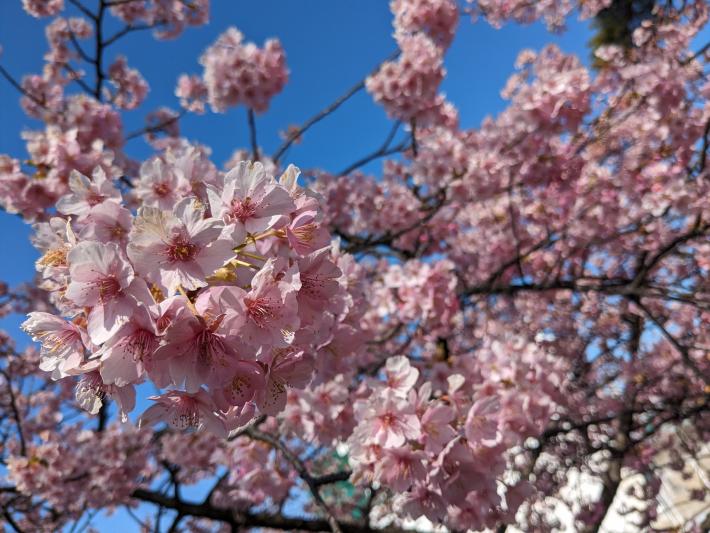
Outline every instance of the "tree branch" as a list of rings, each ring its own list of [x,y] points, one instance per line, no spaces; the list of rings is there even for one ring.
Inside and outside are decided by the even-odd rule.
[[[237,511],[219,508],[207,503],[197,504],[178,499],[153,491],[142,489],[137,489],[132,493],[132,497],[138,500],[155,504],[175,511],[184,516],[190,516],[209,519],[228,524],[234,527],[251,528],[264,528],[282,530],[294,530],[314,532],[329,531],[330,525],[327,520],[298,518],[287,517],[280,515],[265,513],[241,513]],[[405,533],[405,530],[395,527],[388,527],[381,529],[374,529],[370,527],[349,522],[343,522],[338,525],[344,533]]]
[[[15,88],[22,94],[30,99],[35,103],[41,107],[46,109],[46,104],[24,89],[18,81],[0,64],[0,74]]]
[[[259,151],[258,147],[256,126],[255,119],[255,114],[252,108],[248,108],[247,111],[248,124],[249,128],[250,140],[253,161],[259,161]]]
[[[329,105],[304,122],[300,127],[290,133],[285,141],[276,151],[272,157],[275,163],[277,163],[289,147],[309,129],[314,125],[338,109],[340,106],[365,87],[365,78],[354,85]],[[399,55],[400,51],[397,50],[378,65],[368,76],[376,74],[384,63],[393,59]]]
[[[267,433],[262,432],[254,428],[249,428],[246,432],[247,435],[256,440],[268,443],[274,448],[279,450],[287,461],[291,464],[298,474],[308,487],[316,504],[326,515],[328,524],[333,533],[343,533],[340,525],[330,509],[320,495],[319,486],[325,483],[317,484],[315,479],[311,476],[303,462],[292,452],[288,448],[285,444],[275,437]]]

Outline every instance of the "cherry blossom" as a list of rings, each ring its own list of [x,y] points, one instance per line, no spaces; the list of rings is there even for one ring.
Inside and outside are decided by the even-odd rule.
[[[223,228],[221,222],[214,218],[203,218],[203,211],[192,198],[186,198],[177,204],[170,212],[151,207],[142,207],[135,219],[127,249],[128,255],[138,272],[170,294],[174,293],[180,286],[191,291],[207,284],[204,279],[220,267],[233,255],[232,248],[235,244],[231,239],[221,237]]]
[[[258,162],[252,164],[242,162],[224,176],[224,184],[221,190],[211,188],[207,189],[211,210],[214,216],[220,217],[234,229],[233,234],[234,241],[240,241],[248,234],[256,234],[272,228],[282,220],[281,214],[285,211],[290,211],[294,206],[293,201],[286,190],[275,181],[273,177],[266,173],[262,164]]]
[[[71,281],[66,290],[65,297],[80,306],[91,307],[91,311],[87,318],[89,335],[94,343],[99,344],[109,339],[132,313],[134,308],[147,292],[146,282],[134,277],[133,270],[116,245],[88,241],[77,244],[67,255]]]
[[[619,1],[392,0],[379,6],[391,13],[394,53],[368,68],[353,88],[312,114],[296,105],[290,117],[261,117],[289,80],[285,48],[277,38],[253,45],[235,28],[207,27],[201,75],[181,74],[171,99],[144,109],[154,72],[140,71],[129,38],[153,55],[150,39],[171,39],[210,20],[208,0],[21,1],[22,9],[45,26],[46,44],[36,70],[14,78],[12,65],[1,66],[30,124],[19,136],[27,152],[0,156],[0,207],[32,225],[30,241],[37,251],[34,280],[17,285],[0,282],[0,315],[10,327],[20,313],[24,333],[0,332],[0,512],[12,530],[49,532],[100,526],[92,517],[130,509],[145,530],[227,531],[232,529],[498,531],[705,530],[708,500],[702,469],[708,438],[710,225],[707,214],[710,113],[706,33],[710,11],[705,1],[636,3],[626,22]],[[473,23],[525,32],[521,24],[540,22],[560,32],[571,15],[591,20],[595,35],[584,54],[571,54],[562,41],[519,51],[497,110],[474,122],[446,75],[456,64],[457,33]],[[337,169],[309,155],[307,170],[290,164],[323,128],[322,151],[341,140],[336,115],[366,92],[390,124],[371,154],[358,154]],[[191,141],[207,106],[227,116],[234,138],[249,139],[249,146],[210,146],[209,127]],[[281,11],[255,22],[278,27]],[[337,60],[322,75],[340,77]],[[281,133],[262,130],[281,119]],[[316,92],[325,78],[307,79]]]
[[[266,110],[272,97],[280,92],[288,79],[288,72],[285,61],[285,53],[279,41],[275,39],[268,39],[262,49],[251,43],[243,43],[243,34],[232,26],[224,32],[204,53],[199,61],[204,67],[203,77],[208,93],[208,100],[214,112],[224,112],[226,108],[242,104],[260,113]]]

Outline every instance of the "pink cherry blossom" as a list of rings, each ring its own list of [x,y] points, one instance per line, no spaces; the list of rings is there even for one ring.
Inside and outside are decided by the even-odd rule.
[[[497,432],[497,422],[494,417],[499,412],[501,407],[498,398],[494,397],[487,397],[480,399],[473,403],[466,419],[465,428],[466,436],[470,443],[477,444],[486,441],[490,442],[495,441]]]
[[[396,448],[404,444],[407,439],[415,440],[419,438],[421,429],[420,421],[414,413],[412,406],[389,390],[385,390],[378,399],[372,401],[361,407],[363,420],[362,435],[366,441],[379,445],[385,448]]]
[[[437,97],[438,88],[445,75],[441,53],[436,44],[423,34],[403,36],[400,40],[401,55],[397,60],[384,63],[378,71],[367,79],[366,86],[377,102],[382,104],[390,117],[407,122],[416,119],[420,122],[430,121],[439,104]]]
[[[256,402],[261,412],[272,415],[280,412],[285,408],[287,398],[286,393],[288,387],[304,388],[311,380],[313,367],[311,358],[307,356],[302,352],[295,352],[287,349],[277,351],[269,366],[264,389],[258,392]]]
[[[57,205],[57,210],[66,215],[86,215],[94,207],[108,200],[118,203],[121,199],[121,195],[106,176],[105,172],[98,166],[92,176],[91,180],[76,171],[72,171],[69,180],[69,188],[71,192],[58,200]]]
[[[24,10],[34,17],[40,17],[53,16],[63,9],[64,5],[64,0],[23,0],[22,2]]]
[[[146,97],[148,92],[148,85],[138,70],[128,67],[126,57],[120,56],[108,67],[108,78],[115,87],[115,91],[109,96],[115,105],[121,108],[129,110],[137,108],[143,101]]]
[[[80,238],[90,240],[101,242],[114,242],[125,248],[131,228],[133,218],[129,210],[123,207],[118,203],[111,201],[106,201],[92,207],[84,217],[80,231]]]
[[[117,331],[93,356],[101,358],[100,375],[104,383],[111,384],[121,387],[139,382],[146,370],[151,368],[153,355],[160,342],[154,317],[144,305],[138,305],[128,319]]]
[[[107,397],[115,400],[119,407],[123,421],[127,420],[127,413],[133,410],[135,406],[135,391],[132,385],[119,387],[114,385],[105,384],[98,372],[93,371],[83,374],[76,387],[76,399],[78,404],[89,413],[94,415],[98,414]]]
[[[221,192],[212,188],[207,189],[211,209],[213,216],[220,217],[233,228],[234,240],[239,241],[244,238],[245,234],[256,234],[275,227],[282,219],[284,212],[288,212],[295,208],[293,202],[287,191],[277,183],[272,176],[266,173],[262,164],[258,162],[241,162],[226,174]]]
[[[69,253],[68,259],[71,282],[66,289],[66,298],[81,306],[92,307],[87,318],[89,335],[94,343],[99,344],[109,339],[128,318],[134,310],[138,300],[143,299],[147,289],[145,283],[139,278],[135,278],[132,267],[123,256],[119,248],[113,243],[105,244],[89,241],[77,244]]]
[[[169,391],[163,395],[150,397],[156,403],[147,409],[142,415],[139,422],[139,426],[147,426],[160,421],[165,421],[172,427],[180,430],[206,428],[218,436],[226,437],[227,433],[224,420],[218,412],[204,389],[200,389],[193,394],[177,391]]]
[[[179,286],[191,291],[207,284],[204,279],[220,267],[233,255],[232,248],[235,244],[229,239],[221,237],[223,227],[220,221],[214,218],[204,218],[204,211],[197,206],[194,199],[187,198],[175,206],[172,213],[149,207],[143,207],[136,217],[130,236],[127,252],[137,272],[158,285],[172,295]]]
[[[201,114],[205,112],[205,102],[208,96],[208,91],[206,86],[199,76],[190,76],[182,74],[180,77],[174,94],[179,98],[181,106],[191,112]]]
[[[633,16],[624,22],[620,3],[607,0],[392,0],[379,7],[391,11],[393,53],[380,49],[380,65],[368,60],[359,81],[330,103],[274,106],[289,76],[283,47],[275,38],[258,47],[231,27],[201,54],[202,75],[180,75],[170,110],[157,90],[146,107],[151,59],[155,39],[171,39],[209,20],[209,0],[24,1],[20,4],[45,30],[44,56],[25,74],[9,41],[1,76],[20,92],[14,105],[28,116],[27,129],[16,135],[26,151],[0,157],[0,206],[32,225],[36,279],[17,285],[0,281],[0,316],[28,315],[22,327],[37,344],[0,331],[0,509],[11,530],[46,532],[96,526],[98,517],[115,509],[136,509],[144,530],[289,529],[351,531],[418,528],[455,531],[650,530],[702,530],[706,513],[683,514],[708,505],[696,463],[707,453],[708,425],[710,225],[707,214],[710,121],[707,31],[710,9],[704,1],[634,3]],[[480,86],[468,95],[457,90],[463,30],[487,33],[504,24],[524,38],[523,24],[539,22],[561,32],[571,16],[592,20],[591,48],[580,56],[543,43],[519,51],[497,109],[473,121],[465,99],[485,89],[489,72],[474,77]],[[353,138],[346,110],[357,114],[363,88],[385,112],[369,125],[373,152],[346,154]],[[315,94],[346,77],[337,56],[320,66],[317,45],[308,59],[319,75],[293,77]],[[230,133],[214,148],[223,172],[212,160],[210,138],[222,131],[202,122],[206,104],[219,113],[244,105],[225,119]],[[272,10],[249,28],[258,35],[260,21],[278,29],[287,10]],[[303,174],[286,160],[315,142]],[[153,403],[141,416],[131,413],[151,394]],[[119,55],[137,44],[145,57]],[[293,19],[302,35],[310,27]]]
[[[52,314],[44,312],[33,312],[28,315],[28,319],[22,324],[23,330],[30,334],[32,339],[42,344],[40,368],[45,371],[52,372],[53,379],[59,379],[67,376],[83,362],[86,348],[89,344],[88,337],[85,330],[74,324]]]
[[[253,346],[266,346],[285,347],[292,341],[294,332],[298,329],[299,323],[297,296],[301,284],[298,274],[288,272],[283,275],[275,270],[276,266],[274,260],[270,259],[251,281],[251,289],[248,293],[241,290],[240,304],[244,318],[244,322],[240,329],[240,333],[247,342]]]
[[[385,382],[388,389],[392,391],[395,395],[403,398],[407,397],[408,393],[416,383],[420,372],[416,368],[412,367],[408,358],[404,356],[390,357],[386,362],[385,371]]]
[[[204,67],[203,79],[207,88],[209,102],[215,112],[224,112],[226,108],[242,104],[261,113],[266,110],[272,97],[280,92],[288,79],[288,71],[285,61],[285,54],[279,41],[275,39],[267,40],[263,48],[258,48],[254,43],[243,43],[243,35],[236,28],[230,27],[205,52],[199,60]]]

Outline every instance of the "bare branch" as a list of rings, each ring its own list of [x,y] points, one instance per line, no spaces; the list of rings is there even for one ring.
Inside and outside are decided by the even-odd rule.
[[[340,106],[365,87],[365,78],[354,85],[329,105],[304,122],[303,125],[292,131],[284,142],[276,151],[272,157],[275,163],[277,163],[289,147],[309,129],[314,125],[338,109]],[[378,65],[369,75],[375,74],[381,68],[382,64],[395,58],[400,54],[399,50],[397,50]]]
[[[69,0],[69,2],[79,9],[84,15],[92,19],[92,20],[96,21],[97,17],[97,15],[92,12],[87,8],[78,0]]]
[[[247,113],[251,148],[253,161],[259,161],[259,152],[257,138],[257,134],[255,120],[255,114],[252,108],[248,108]]]
[[[342,533],[340,525],[320,494],[319,487],[315,480],[309,473],[304,463],[292,452],[288,448],[284,443],[272,435],[260,431],[256,429],[250,429],[245,433],[254,439],[265,442],[281,452],[284,457],[293,467],[307,485],[318,507],[325,513],[329,525],[333,533]]]
[[[0,64],[0,74],[14,87],[22,94],[30,99],[35,103],[41,107],[46,109],[46,104],[30,93],[24,89],[18,81]]]

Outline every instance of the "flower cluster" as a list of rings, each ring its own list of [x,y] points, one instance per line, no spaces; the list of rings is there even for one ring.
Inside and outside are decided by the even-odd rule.
[[[178,84],[175,91],[176,96],[180,99],[180,103],[182,107],[191,112],[201,114],[205,112],[205,103],[208,97],[208,91],[206,85],[199,76],[194,76],[182,75],[178,80]]]
[[[527,24],[542,19],[551,30],[559,30],[563,28],[566,19],[574,9],[578,8],[581,18],[589,18],[594,16],[600,11],[610,6],[613,0],[581,0],[577,1],[563,0],[540,0],[532,3],[527,0],[466,0],[471,5],[469,9],[474,17],[480,15],[495,27],[500,27],[506,22],[511,20],[520,23]]]
[[[108,69],[108,76],[111,82],[116,88],[113,94],[108,93],[108,99],[112,101],[117,107],[129,110],[137,108],[144,100],[148,92],[148,85],[139,72],[135,69],[129,68],[125,57],[119,56]]]
[[[150,435],[129,427],[122,427],[117,424],[100,433],[74,426],[60,433],[45,431],[39,443],[30,447],[25,456],[12,456],[8,462],[9,479],[16,484],[18,491],[40,497],[50,504],[77,516],[87,508],[101,508],[124,502],[130,494],[135,479],[139,476],[149,476],[152,470],[149,464]]]
[[[277,39],[268,39],[262,49],[251,43],[244,43],[242,33],[233,26],[227,30],[205,51],[200,60],[204,68],[203,78],[207,91],[209,103],[215,112],[224,112],[227,108],[242,104],[255,111],[262,112],[266,110],[271,99],[282,90],[288,79],[288,71],[285,60],[285,52]],[[185,87],[186,82],[181,80],[181,94],[186,90],[188,95],[202,90],[198,84],[195,88]]]
[[[346,307],[342,273],[331,256],[328,232],[321,225],[319,198],[296,184],[298,170],[291,165],[277,182],[259,163],[241,162],[227,174],[218,174],[196,149],[178,156],[174,154],[145,163],[135,197],[142,206],[135,215],[122,204],[122,195],[98,167],[91,179],[74,171],[69,183],[70,192],[57,202],[57,210],[68,218],[37,224],[35,243],[43,254],[37,265],[55,304],[70,320],[44,312],[33,312],[23,326],[43,346],[41,367],[59,378],[82,374],[76,395],[89,411],[97,412],[105,394],[115,399],[125,413],[133,409],[133,386],[148,379],[161,388],[170,387],[143,416],[143,424],[162,419],[179,428],[204,426],[221,435],[250,419],[255,412],[274,414],[284,409],[288,387],[303,387],[311,380],[315,351],[333,341],[339,317]],[[203,190],[193,191],[191,180],[204,175],[202,169],[212,170],[213,181],[201,183]]]
[[[390,8],[394,15],[393,23],[397,34],[423,32],[445,49],[449,46],[455,34],[459,15],[459,9],[455,0],[392,0]]]
[[[667,2],[632,20],[622,41],[595,47],[594,69],[554,46],[522,51],[505,89],[506,108],[469,129],[440,91],[446,50],[453,41],[460,13],[454,0],[390,0],[397,51],[364,84],[396,122],[379,150],[360,158],[339,175],[328,169],[310,169],[312,191],[297,184],[299,169],[279,166],[287,150],[356,92],[352,91],[299,126],[288,126],[283,146],[270,156],[258,146],[234,148],[222,172],[210,159],[210,148],[181,138],[180,113],[160,106],[145,115],[146,128],[126,135],[122,115],[144,101],[148,87],[141,74],[108,45],[142,28],[166,39],[207,20],[207,0],[149,0],[102,2],[97,12],[80,1],[22,1],[33,16],[54,16],[45,29],[49,46],[42,71],[17,81],[24,111],[44,126],[24,133],[28,157],[0,156],[0,204],[35,225],[31,241],[39,251],[35,284],[11,288],[0,282],[0,315],[30,314],[22,326],[38,344],[21,350],[0,331],[0,447],[6,468],[0,477],[0,508],[16,530],[58,532],[94,509],[151,502],[162,515],[181,511],[171,527],[210,532],[237,519],[245,529],[342,529],[406,528],[410,518],[452,530],[601,530],[619,514],[645,531],[690,526],[668,523],[656,501],[669,474],[684,479],[683,500],[707,504],[707,491],[693,481],[694,458],[707,453],[708,425],[710,227],[708,211],[709,52],[696,41],[710,17],[707,1]],[[184,110],[197,113],[245,104],[254,134],[253,112],[264,111],[287,80],[284,54],[277,40],[258,47],[230,28],[203,54],[204,75],[180,77],[175,94]],[[490,23],[543,21],[557,29],[575,8],[586,18],[610,6],[609,0],[471,0],[468,5]],[[155,152],[135,161],[125,152],[142,136]],[[210,484],[208,498],[190,504],[183,487]],[[297,520],[282,513],[296,502],[306,516]],[[592,489],[581,494],[571,486],[578,479]],[[627,509],[621,495],[638,500]]]
[[[402,36],[400,40],[401,55],[397,60],[385,62],[376,73],[366,79],[366,87],[377,103],[382,104],[390,117],[407,122],[415,119],[420,122],[433,120],[441,103],[438,94],[439,86],[445,75],[441,50],[431,39],[423,33]]]
[[[27,13],[34,17],[42,17],[53,16],[59,13],[64,8],[64,0],[22,0],[23,7]]]
[[[478,373],[462,368],[466,375],[450,374],[442,390],[431,382],[421,380],[419,371],[404,355],[387,359],[382,380],[372,380],[353,408],[357,424],[348,441],[355,479],[362,483],[376,482],[394,492],[406,513],[415,518],[424,515],[435,523],[446,523],[455,528],[483,529],[501,521],[511,521],[521,501],[516,494],[527,487],[527,483],[510,482],[504,485],[505,497],[498,489],[498,480],[507,469],[506,451],[521,445],[527,437],[535,435],[547,423],[562,400],[557,390],[563,379],[564,366],[552,358],[546,358],[536,346],[518,339],[503,343],[495,342],[484,347],[480,355],[486,359]]]
[[[201,26],[207,23],[209,19],[209,0],[191,0],[187,2],[180,0],[138,0],[126,2],[114,2],[111,6],[111,12],[118,18],[130,25],[135,26],[142,24],[155,27],[154,34],[158,39],[170,39],[178,37],[187,27]]]
[[[389,117],[406,122],[415,122],[420,127],[432,124],[450,124],[452,108],[438,92],[446,71],[443,65],[443,56],[452,41],[458,19],[458,8],[455,2],[448,0],[393,0],[390,5],[394,18],[395,37],[399,46],[399,56],[394,60],[385,61],[376,72],[366,79],[366,87],[376,101],[384,107]]]

